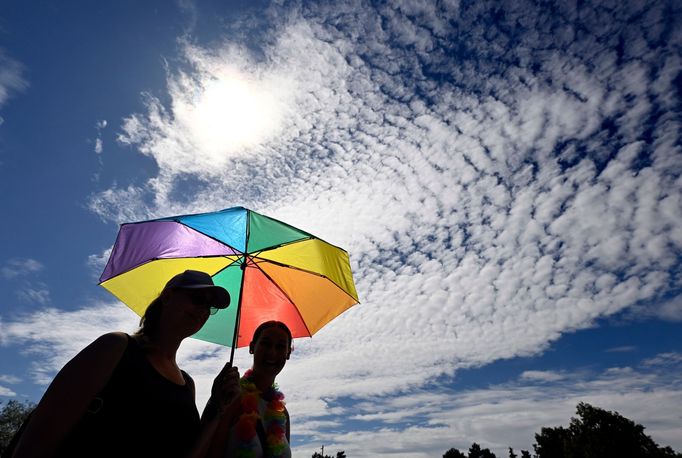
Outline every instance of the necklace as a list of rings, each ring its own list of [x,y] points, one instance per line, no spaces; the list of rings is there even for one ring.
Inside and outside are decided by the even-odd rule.
[[[253,380],[253,369],[248,369],[240,380],[241,392],[241,414],[237,422],[235,431],[238,442],[237,456],[241,458],[253,458],[257,456],[256,451],[260,440],[257,433],[257,423],[262,420],[265,433],[265,443],[261,444],[264,457],[277,457],[284,456],[289,447],[286,437],[286,419],[284,397],[275,383],[263,392],[258,389]],[[261,397],[267,403],[262,419],[259,414],[259,401]]]

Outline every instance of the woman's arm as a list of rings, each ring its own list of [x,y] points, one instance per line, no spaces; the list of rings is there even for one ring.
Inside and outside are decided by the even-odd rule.
[[[108,333],[100,337],[86,347],[65,365],[56,376],[48,388],[31,417],[13,455],[14,458],[51,456],[55,453],[59,445],[75,426],[85,412],[91,401],[105,386],[126,349],[128,336],[123,333]]]
[[[222,428],[226,427],[224,423],[225,419],[233,415],[233,411],[240,406],[240,396],[239,373],[237,368],[231,366],[228,362],[214,380],[211,396],[204,409],[201,419],[201,428],[200,433],[190,454],[190,458],[203,458],[207,456],[224,456],[224,448],[221,455],[218,450],[214,444],[222,438]]]
[[[286,427],[285,434],[288,442],[290,443],[290,417],[288,411],[285,406],[284,411],[286,418]]]
[[[241,399],[238,397],[218,416],[214,424],[213,433],[208,444],[207,443],[205,458],[225,458],[229,443],[230,430],[238,418],[241,410]]]

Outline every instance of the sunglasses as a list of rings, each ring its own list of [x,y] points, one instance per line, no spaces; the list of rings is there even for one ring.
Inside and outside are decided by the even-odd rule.
[[[185,290],[192,304],[196,306],[201,306],[208,307],[210,315],[214,315],[218,312],[219,308],[211,306],[211,301],[210,294],[204,291],[200,290]]]

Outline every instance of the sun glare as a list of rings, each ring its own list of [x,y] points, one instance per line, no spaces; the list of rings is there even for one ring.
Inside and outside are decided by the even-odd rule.
[[[190,110],[189,123],[195,138],[203,149],[212,155],[239,154],[244,149],[259,143],[269,136],[277,123],[277,114],[275,98],[272,93],[257,83],[236,77],[227,77],[207,83]]]

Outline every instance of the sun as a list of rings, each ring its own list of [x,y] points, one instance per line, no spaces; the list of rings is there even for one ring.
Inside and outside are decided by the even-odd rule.
[[[249,80],[239,75],[231,74],[216,78],[202,84],[189,104],[183,107],[181,114],[195,141],[202,150],[214,156],[236,155],[268,138],[273,132],[279,118],[276,99],[273,92],[265,83]]]

